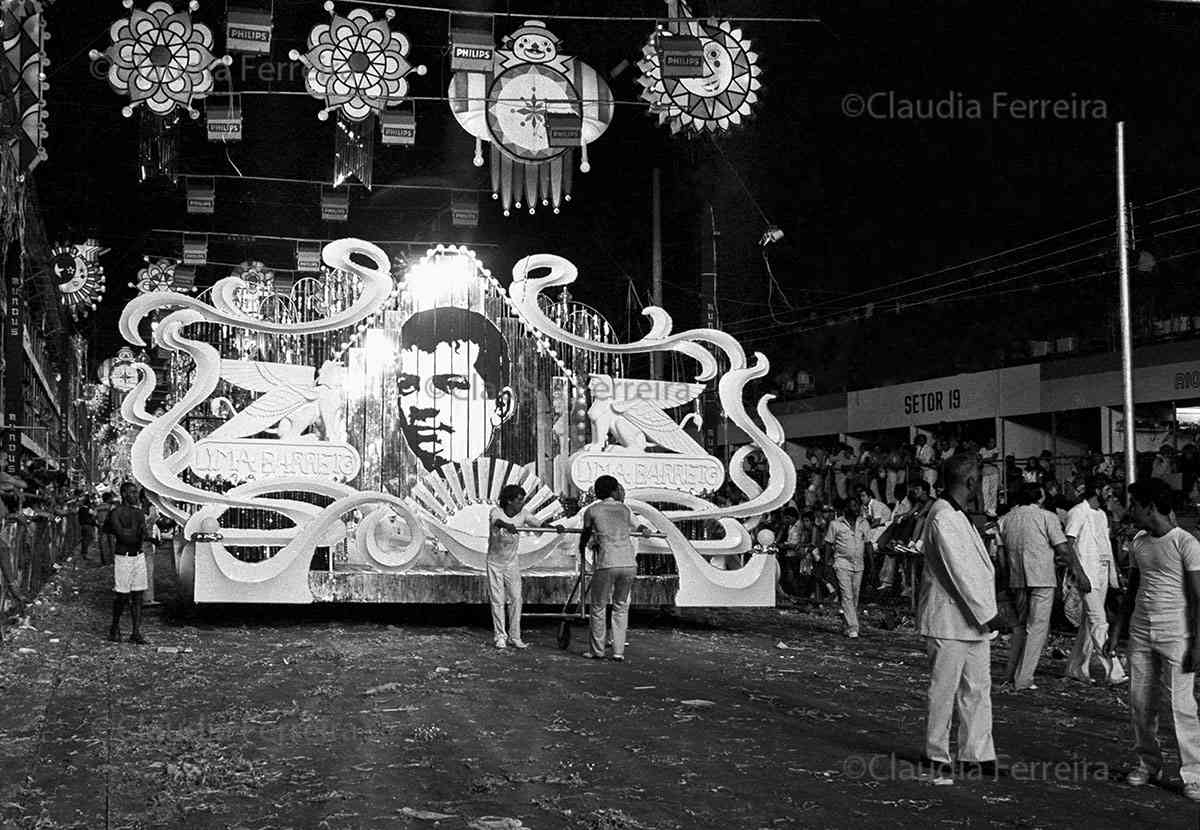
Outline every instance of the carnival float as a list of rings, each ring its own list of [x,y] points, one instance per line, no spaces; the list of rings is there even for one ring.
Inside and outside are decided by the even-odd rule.
[[[638,540],[639,555],[669,560],[674,566],[639,576],[633,602],[653,606],[761,606],[774,604],[776,567],[771,556],[750,556],[735,570],[713,564],[751,552],[753,518],[783,506],[792,497],[796,476],[766,395],[748,413],[743,397],[747,384],[769,372],[764,355],[748,356],[734,337],[712,328],[676,332],[666,310],[649,307],[650,332],[634,342],[619,342],[603,317],[568,295],[578,271],[567,259],[543,253],[516,262],[507,288],[467,248],[437,246],[411,267],[397,270],[384,250],[363,240],[343,239],[324,246],[324,273],[282,285],[247,262],[198,296],[149,283],[122,311],[120,333],[135,348],[152,344],[169,357],[167,378],[136,359],[120,412],[136,430],[129,456],[133,475],[164,514],[177,522],[175,554],[184,595],[197,603],[294,603],[339,602],[468,603],[486,600],[487,513],[506,483],[523,486],[533,515],[570,531],[599,474],[615,475],[627,488],[627,504],[661,536]],[[576,535],[525,533],[519,551],[529,604],[562,602],[579,570]],[[725,416],[751,440],[726,463],[708,453],[694,437],[702,394],[715,393]],[[631,358],[656,352],[674,354],[695,371],[688,382],[628,377]],[[770,480],[760,488],[741,471],[745,455],[757,449],[768,461]],[[718,506],[711,496],[728,479],[746,495],[737,506]],[[166,406],[151,414],[146,408],[154,392],[167,392]]]

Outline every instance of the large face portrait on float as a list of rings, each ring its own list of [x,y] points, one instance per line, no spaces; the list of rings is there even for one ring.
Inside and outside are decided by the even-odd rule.
[[[505,339],[498,328],[482,314],[458,307],[437,307],[414,313],[403,323],[397,361],[396,392],[398,424],[407,447],[428,472],[444,464],[476,459],[486,453],[499,427],[515,413],[516,403],[509,381],[509,361]]]

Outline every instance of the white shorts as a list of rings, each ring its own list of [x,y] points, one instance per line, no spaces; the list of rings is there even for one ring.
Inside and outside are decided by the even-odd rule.
[[[148,590],[148,578],[145,554],[140,553],[135,556],[114,555],[114,591],[122,594]]]

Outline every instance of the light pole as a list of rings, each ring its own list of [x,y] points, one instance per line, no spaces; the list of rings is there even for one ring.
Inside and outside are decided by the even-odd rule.
[[[1137,466],[1132,361],[1132,331],[1128,255],[1128,222],[1125,178],[1124,123],[1118,122],[1116,126],[1116,157],[1118,224],[1118,275],[1120,314],[1120,328],[1124,423],[1125,478],[1127,486],[1135,481]]]

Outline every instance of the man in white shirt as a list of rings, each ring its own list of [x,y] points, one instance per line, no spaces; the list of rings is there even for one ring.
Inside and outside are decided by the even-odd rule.
[[[1109,587],[1120,588],[1113,556],[1107,515],[1101,507],[1112,493],[1109,486],[1091,478],[1085,485],[1082,500],[1068,511],[1064,532],[1072,544],[1091,590],[1083,593],[1083,609],[1075,642],[1066,670],[1067,677],[1091,684],[1090,666],[1093,655],[1099,658],[1104,668],[1107,682],[1113,684],[1125,682],[1128,678],[1119,660],[1110,659],[1102,653],[1109,634],[1105,602]]]
[[[1001,477],[1000,464],[1000,454],[995,437],[989,437],[984,448],[979,451],[982,468],[981,475],[983,509],[987,516],[994,518],[997,514],[999,486]]]
[[[1013,629],[1004,683],[1017,691],[1035,690],[1034,675],[1048,635],[1057,581],[1055,566],[1056,556],[1070,565],[1081,590],[1089,588],[1087,578],[1070,546],[1057,516],[1043,507],[1045,495],[1040,484],[1026,484],[1019,492],[1022,503],[1009,511],[999,521],[998,542],[1002,550],[1000,561],[1006,574],[1006,582],[1018,618]]]
[[[917,630],[925,639],[931,663],[931,678],[928,693],[928,715],[924,754],[941,778],[951,772],[950,729],[956,709],[959,715],[958,752],[960,763],[980,767],[985,774],[994,773],[996,757],[992,735],[990,640],[1003,624],[997,613],[994,569],[983,540],[962,508],[978,490],[980,474],[977,455],[952,456],[945,464],[945,491],[930,509],[923,536],[925,562],[917,614]]]
[[[859,514],[859,503],[854,500],[847,500],[841,504],[842,513],[830,523],[824,539],[827,557],[832,559],[837,582],[846,636],[853,639],[859,637],[859,623],[857,609],[862,576],[864,568],[864,550],[871,526]]]
[[[1112,656],[1127,621],[1129,632],[1130,711],[1139,765],[1127,777],[1128,784],[1137,786],[1161,779],[1163,758],[1158,736],[1160,702],[1168,709],[1179,750],[1184,796],[1200,802],[1200,723],[1194,689],[1195,671],[1200,665],[1200,542],[1172,521],[1173,490],[1162,480],[1151,479],[1130,484],[1130,516],[1141,531],[1130,544],[1130,583],[1121,612],[1111,630],[1105,652]]]
[[[920,553],[924,516],[930,504],[930,487],[924,480],[915,478],[907,484],[907,493],[892,512],[890,551],[898,550],[907,555],[902,569],[894,552],[885,555],[879,577],[879,590],[889,590],[894,586],[898,576],[903,589],[901,596],[911,597],[913,589],[911,575],[913,564],[912,555]],[[897,494],[903,485],[898,485]]]
[[[926,435],[920,434],[915,437],[915,459],[921,470],[921,476],[932,488],[936,485],[938,477],[934,448],[929,444]]]
[[[892,511],[881,501],[873,496],[866,487],[859,485],[856,489],[856,494],[860,507],[860,514],[866,521],[869,527],[867,538],[868,546],[866,552],[868,563],[875,561],[878,553],[878,543],[892,520]]]

